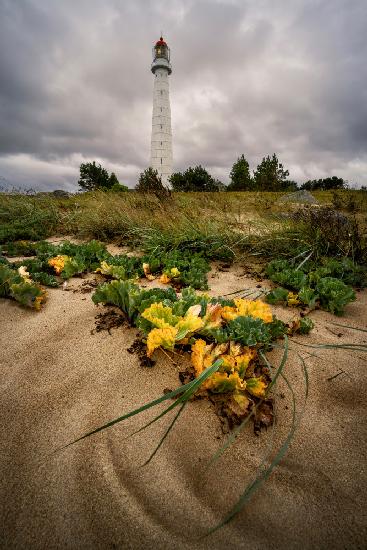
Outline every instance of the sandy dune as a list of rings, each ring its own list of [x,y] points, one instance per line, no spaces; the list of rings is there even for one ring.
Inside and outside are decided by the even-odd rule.
[[[166,420],[131,438],[125,437],[152,415],[148,412],[53,455],[52,451],[89,430],[161,394],[164,388],[174,388],[179,384],[176,369],[162,353],[154,369],[142,368],[136,356],[126,351],[135,339],[136,330],[123,327],[91,334],[97,313],[104,310],[93,305],[89,294],[51,289],[46,307],[39,313],[25,310],[9,300],[0,299],[1,379],[1,548],[96,548],[219,549],[227,547],[242,549],[326,549],[363,548],[366,540],[365,491],[366,473],[366,354],[317,350],[317,357],[306,358],[310,376],[310,393],[305,413],[289,452],[267,482],[232,523],[207,538],[199,539],[205,530],[218,522],[237,499],[271,443],[275,451],[289,428],[292,401],[284,384],[276,388],[277,422],[275,429],[256,437],[251,426],[213,468],[206,469],[208,460],[224,439],[219,421],[208,401],[196,401],[189,405],[154,460],[147,467],[141,467],[164,431]],[[336,318],[324,312],[313,312],[316,327],[312,337],[302,337],[304,342],[366,341],[364,334],[330,325]],[[210,279],[213,294],[217,295],[248,287],[256,287],[257,282],[243,277],[243,269],[235,268]],[[351,304],[340,322],[365,327],[367,294],[359,292],[357,302]],[[294,353],[287,367],[287,376],[294,385],[301,407],[303,394],[303,382],[297,357]],[[69,285],[77,289],[84,281],[75,278]]]

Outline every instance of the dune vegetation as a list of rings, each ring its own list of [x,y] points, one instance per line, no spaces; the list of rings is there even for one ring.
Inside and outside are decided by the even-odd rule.
[[[307,335],[315,327],[309,313],[319,308],[335,315],[343,315],[346,307],[357,298],[355,291],[367,286],[367,192],[345,190],[338,192],[315,192],[317,206],[282,201],[280,193],[175,193],[162,199],[152,195],[133,192],[91,192],[59,198],[49,194],[28,195],[0,194],[0,297],[9,298],[37,310],[43,308],[47,299],[47,288],[63,288],[70,279],[94,273],[93,302],[116,307],[129,326],[137,329],[145,364],[153,365],[158,351],[190,362],[180,374],[182,385],[70,441],[66,447],[168,400],[172,403],[135,433],[145,429],[177,407],[178,411],[145,464],[155,456],[189,401],[195,398],[214,400],[216,408],[226,420],[231,432],[212,459],[217,461],[251,419],[257,433],[274,423],[273,391],[280,378],[289,390],[292,411],[289,429],[266,467],[261,466],[253,482],[248,484],[233,507],[213,529],[221,527],[237,514],[286,453],[302,415],[303,407],[297,407],[291,379],[283,373],[294,336]],[[267,278],[271,283],[268,289],[240,289],[223,296],[211,296],[208,275],[215,264],[225,271],[230,265],[245,264],[254,277]],[[342,343],[330,346],[333,350],[367,351],[366,344]],[[293,309],[293,319],[287,323],[277,318],[273,306]],[[307,399],[309,379],[304,357],[297,353]],[[275,365],[269,360],[268,351],[281,350],[280,364]],[[121,248],[118,254],[109,253],[106,243],[113,243]],[[304,346],[324,348],[322,343]],[[50,242],[50,237],[60,237],[59,242]]]

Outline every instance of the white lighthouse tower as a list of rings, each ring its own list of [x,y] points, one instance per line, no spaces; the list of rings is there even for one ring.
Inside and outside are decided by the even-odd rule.
[[[154,75],[153,106],[152,123],[151,148],[151,167],[157,171],[162,180],[162,183],[166,185],[172,173],[172,161],[173,163],[172,148],[171,113],[170,109],[169,90],[169,85],[168,76],[172,73],[172,68],[170,62],[170,49],[161,36],[152,49],[153,59],[151,70]]]

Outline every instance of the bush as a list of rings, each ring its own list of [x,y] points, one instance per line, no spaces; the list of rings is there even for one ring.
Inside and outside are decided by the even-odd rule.
[[[49,236],[55,231],[60,217],[55,200],[48,197],[39,197],[23,195],[6,195],[1,196],[0,211],[0,243],[4,243],[9,241],[32,240],[39,240]]]
[[[212,177],[201,165],[194,167],[195,168],[190,167],[184,172],[180,173],[178,172],[173,174],[170,178],[170,182],[174,191],[187,192],[213,192],[223,190],[224,187],[222,183]]]
[[[158,173],[158,171],[150,167],[141,173],[139,177],[139,181],[136,187],[136,191],[140,193],[149,193],[153,194],[161,201],[169,198],[171,194],[169,189],[163,185],[161,178]]]
[[[302,234],[314,251],[316,257],[325,256],[348,256],[353,258],[353,260],[363,264],[366,260],[367,248],[366,237],[362,230],[360,225],[355,218],[347,216],[329,207],[323,207],[321,208],[304,208],[296,212],[292,216],[292,220],[298,225],[298,231]]]

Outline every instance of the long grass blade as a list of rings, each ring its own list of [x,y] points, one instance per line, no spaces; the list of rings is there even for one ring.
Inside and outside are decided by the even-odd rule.
[[[251,291],[254,289],[246,288],[244,289],[243,289],[231,292],[226,294],[223,294],[220,296],[225,297],[241,293],[244,292]]]
[[[297,271],[298,270],[307,262],[312,255],[313,253],[313,251],[311,251],[306,258],[304,258],[301,262],[296,268],[295,270]]]
[[[289,261],[293,263],[294,261],[300,257],[304,256],[304,255],[309,253],[311,251],[310,249],[305,251],[304,251],[298,254],[289,260]]]
[[[150,463],[150,462],[154,457],[162,445],[164,441],[167,437],[187,404],[186,400],[181,406],[163,436],[153,452],[143,465],[144,466],[145,466]]]
[[[341,324],[333,322],[330,323],[336,326],[351,329],[358,331],[365,332],[367,332],[367,329],[359,328],[348,325]]]
[[[129,437],[141,432],[164,416],[173,409],[181,403],[184,403],[188,401],[207,378],[217,371],[223,362],[223,359],[217,359],[212,366],[204,370],[196,379],[191,382],[191,386],[187,388],[187,389],[176,401],[154,418],[136,431],[132,432]]]
[[[235,505],[220,523],[208,531],[205,536],[208,536],[221,528],[232,520],[242,509],[249,500],[253,494],[270,476],[272,472],[282,459],[286,453],[293,438],[297,427],[296,408],[296,400],[293,388],[283,373],[279,373],[285,381],[292,395],[292,421],[290,429],[286,438],[270,465],[257,476],[247,487]]]
[[[304,347],[308,347],[318,349],[343,349],[353,351],[361,351],[366,352],[367,350],[367,344],[360,343],[356,344],[351,343],[339,344],[307,344],[299,342],[293,339],[293,343],[295,343],[299,345]]]
[[[80,441],[131,417],[161,403],[178,395],[183,394],[176,401],[150,422],[135,432],[136,433],[144,429],[156,421],[182,402],[188,401],[202,383],[221,366],[223,360],[219,359],[211,366],[204,370],[199,377],[183,386],[172,391],[164,395],[157,399],[152,401],[109,422],[89,432],[56,450],[62,450]]]
[[[309,392],[309,379],[308,370],[304,359],[299,352],[297,354],[301,362],[303,372],[305,381],[305,398],[304,407],[305,407]]]
[[[182,386],[142,406],[119,417],[89,432],[56,450],[61,450],[66,448],[84,439],[97,433],[131,417],[159,404],[169,399],[171,399],[185,392],[189,388],[193,385],[194,381],[192,381]]]

